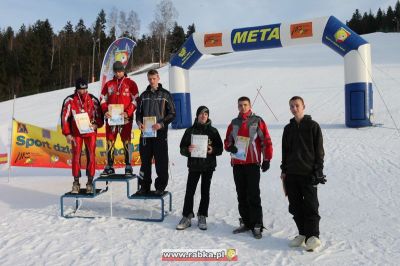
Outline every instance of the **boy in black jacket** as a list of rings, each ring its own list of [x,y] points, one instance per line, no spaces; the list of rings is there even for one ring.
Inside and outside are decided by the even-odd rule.
[[[163,88],[160,82],[160,77],[156,69],[152,69],[148,71],[147,76],[149,83],[145,91],[141,93],[140,97],[136,99],[138,104],[136,111],[136,121],[138,126],[142,131],[140,138],[139,150],[142,162],[139,174],[143,179],[139,179],[140,189],[136,194],[143,195],[149,194],[152,181],[151,177],[152,173],[152,159],[154,158],[157,177],[154,185],[156,190],[154,194],[158,196],[162,196],[167,186],[169,177],[168,172],[169,159],[168,154],[168,126],[174,119],[176,115],[175,107],[173,99],[169,91]],[[156,132],[156,137],[145,137],[144,133],[145,129],[144,120],[147,117],[155,117],[156,123],[150,127]]]
[[[208,119],[209,115],[209,109],[205,106],[201,106],[197,109],[195,122],[192,127],[186,129],[180,144],[180,153],[184,156],[188,157],[187,165],[189,170],[184,205],[182,214],[183,216],[176,228],[178,230],[183,230],[191,226],[191,220],[194,216],[193,209],[193,200],[197,185],[201,175],[201,199],[197,215],[198,215],[198,227],[202,230],[207,230],[206,218],[208,215],[209,199],[209,195],[212,176],[217,164],[216,163],[216,156],[222,155],[223,145],[218,130],[211,125],[211,120]],[[206,158],[194,157],[193,153],[196,147],[192,142],[192,135],[204,135],[208,136],[208,140]]]
[[[291,213],[299,231],[299,235],[289,242],[289,246],[294,247],[305,246],[307,251],[313,251],[321,245],[319,238],[319,225],[320,217],[318,211],[319,204],[317,194],[317,185],[320,183],[324,184],[326,180],[323,174],[324,153],[322,132],[318,123],[312,120],[310,115],[304,115],[305,104],[302,98],[298,96],[293,96],[289,102],[290,110],[295,117],[291,119],[289,124],[285,126],[282,138],[282,151],[281,178],[284,183],[289,202],[289,212]]]

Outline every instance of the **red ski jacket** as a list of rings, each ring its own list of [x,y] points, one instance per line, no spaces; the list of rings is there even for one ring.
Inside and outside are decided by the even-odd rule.
[[[101,108],[104,114],[108,111],[108,104],[124,104],[124,110],[128,115],[128,116],[132,121],[134,111],[136,110],[136,99],[138,96],[138,88],[136,83],[125,75],[122,79],[118,79],[115,77],[107,82],[102,89],[100,99]]]
[[[91,122],[96,124],[98,128],[103,127],[103,115],[101,111],[99,102],[97,98],[91,94],[87,93],[80,95],[77,91],[71,95],[64,99],[61,112],[61,122],[62,132],[65,136],[69,135],[76,136],[88,136],[96,134],[96,132],[89,133],[85,134],[80,134],[73,115],[85,112],[88,113],[89,118]]]
[[[231,165],[242,164],[258,164],[262,163],[261,152],[263,156],[263,160],[268,160],[268,161],[272,159],[273,149],[271,139],[267,127],[266,123],[261,118],[250,111],[245,114],[239,114],[237,118],[233,119],[231,123],[228,127],[226,134],[226,138],[224,142],[225,149],[235,144],[235,142],[238,136],[249,137],[249,142],[246,159],[245,161],[233,158],[231,160]]]

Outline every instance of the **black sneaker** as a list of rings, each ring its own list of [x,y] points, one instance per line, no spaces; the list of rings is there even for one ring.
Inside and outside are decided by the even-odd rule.
[[[158,189],[153,193],[157,196],[162,196],[164,194],[164,190],[160,190]]]
[[[134,194],[139,195],[145,195],[149,194],[150,190],[146,188],[142,187]]]
[[[252,231],[254,238],[259,239],[263,238],[262,237],[262,225],[258,224],[256,224],[252,230]]]
[[[102,173],[101,172],[100,176],[108,176],[116,173],[115,172],[115,171],[113,167],[107,165],[104,169]]]
[[[232,233],[235,234],[242,233],[247,231],[251,229],[247,227],[243,222],[242,218],[239,218],[240,226],[234,230],[233,231]]]
[[[131,165],[126,165],[125,170],[125,175],[127,175],[132,176],[133,174],[133,169]]]

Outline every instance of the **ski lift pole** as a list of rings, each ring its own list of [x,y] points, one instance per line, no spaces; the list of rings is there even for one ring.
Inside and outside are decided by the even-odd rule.
[[[253,107],[257,99],[259,94],[262,87],[261,85],[259,89],[257,89],[257,93],[252,103]]]
[[[278,119],[268,104],[263,96],[260,91],[261,91],[262,87],[262,85],[258,91],[258,93],[265,104],[273,115],[277,122],[278,121],[279,121]]]

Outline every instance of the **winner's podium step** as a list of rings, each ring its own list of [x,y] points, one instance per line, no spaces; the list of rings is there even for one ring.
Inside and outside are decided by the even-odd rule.
[[[96,218],[94,217],[87,217],[76,215],[81,205],[79,202],[82,202],[83,199],[92,199],[106,193],[110,195],[110,215],[112,218],[112,193],[113,195],[111,184],[113,182],[119,182],[126,183],[126,195],[129,200],[160,200],[160,214],[159,218],[141,218],[125,217],[125,218],[134,220],[147,221],[151,221],[162,222],[167,214],[172,211],[172,195],[169,191],[164,191],[162,195],[156,195],[154,190],[144,195],[139,195],[131,192],[131,184],[134,179],[137,179],[137,190],[139,190],[139,183],[138,178],[142,178],[140,176],[133,174],[134,175],[117,174],[113,174],[108,176],[101,176],[95,179],[93,182],[94,193],[88,195],[85,188],[81,189],[78,194],[73,194],[70,192],[65,193],[60,199],[61,211],[61,216],[65,218],[72,218],[76,217],[85,218]],[[64,201],[66,198],[75,199],[75,209],[71,212],[67,214],[64,213]],[[168,211],[165,210],[165,198],[166,196],[169,202]],[[99,188],[100,186],[104,186],[105,182],[105,188]]]

